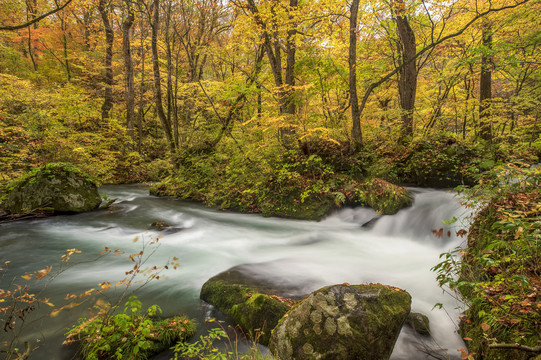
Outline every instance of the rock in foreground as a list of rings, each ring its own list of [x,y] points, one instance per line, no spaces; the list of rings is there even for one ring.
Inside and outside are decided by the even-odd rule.
[[[272,333],[269,347],[274,356],[281,360],[292,359],[333,359],[380,360],[389,359],[402,326],[410,310],[411,296],[402,290],[381,285],[344,285],[325,287],[313,293],[287,313]]]
[[[291,309],[295,301],[288,298],[294,293],[297,293],[297,289],[280,286],[256,276],[253,270],[265,266],[258,264],[248,264],[234,267],[211,278],[203,286],[200,295],[201,299],[213,305],[228,316],[256,341],[264,345],[268,345],[271,331],[282,317]]]
[[[34,170],[25,176],[15,181],[11,186],[4,208],[12,214],[28,213],[44,208],[63,213],[79,213],[94,210],[99,206],[102,200],[94,181],[71,164],[63,163],[52,163]]]

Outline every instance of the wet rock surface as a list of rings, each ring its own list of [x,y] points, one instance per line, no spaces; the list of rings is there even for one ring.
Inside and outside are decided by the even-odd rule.
[[[33,171],[15,182],[9,192],[3,208],[12,214],[21,214],[34,212],[38,210],[51,211],[58,213],[78,213],[91,211],[99,207],[102,201],[96,183],[90,178],[70,164],[62,163],[52,163]]]
[[[326,287],[311,294],[286,314],[272,333],[270,344],[270,351],[279,359],[389,359],[401,328],[410,310],[411,296],[402,290],[381,285],[349,285],[345,284]]]

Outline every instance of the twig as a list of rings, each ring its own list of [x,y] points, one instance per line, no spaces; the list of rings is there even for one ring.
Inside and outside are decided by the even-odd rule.
[[[537,353],[541,353],[541,346],[533,347],[531,347],[519,344],[491,344],[490,343],[489,348],[494,349],[514,349],[527,352]]]
[[[33,24],[38,22],[43,19],[63,9],[73,1],[69,0],[61,6],[58,6],[54,9],[37,17],[32,20],[25,23],[13,26],[0,26],[0,30],[12,30],[10,31],[16,30],[27,27]]]

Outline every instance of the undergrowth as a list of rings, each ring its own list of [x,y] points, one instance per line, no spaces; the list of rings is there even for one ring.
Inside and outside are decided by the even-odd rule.
[[[468,307],[462,320],[461,331],[466,341],[471,358],[488,359],[504,359],[528,357],[541,352],[541,174],[540,168],[524,169],[508,165],[504,168],[496,168],[490,175],[483,178],[480,185],[468,191],[470,204],[476,203],[482,205],[482,209],[477,214],[468,234],[468,247],[458,253],[445,255],[443,262],[435,267],[440,285],[458,291],[462,296]]]
[[[67,334],[67,344],[77,340],[81,347],[81,355],[88,360],[94,360],[106,358],[111,359],[146,359],[151,355],[164,350],[179,341],[184,341],[192,336],[195,332],[196,327],[194,323],[185,317],[178,316],[162,320],[155,318],[162,310],[156,305],[151,306],[143,313],[142,304],[135,296],[131,296],[125,304],[123,311],[111,316],[111,309],[106,306],[102,306],[94,317],[87,319],[81,319],[79,324],[70,330]]]

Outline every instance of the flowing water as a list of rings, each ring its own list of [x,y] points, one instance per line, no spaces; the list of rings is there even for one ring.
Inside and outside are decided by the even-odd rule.
[[[311,291],[327,285],[347,282],[351,284],[382,283],[404,288],[412,295],[412,311],[424,313],[429,317],[433,341],[415,335],[411,329],[404,326],[391,359],[425,359],[427,348],[453,359],[460,359],[458,349],[465,347],[456,331],[460,304],[453,297],[443,293],[430,269],[440,261],[439,255],[462,244],[465,240],[455,235],[456,229],[467,228],[467,212],[450,192],[415,189],[415,205],[392,216],[384,216],[366,226],[361,226],[378,215],[367,208],[343,209],[319,222],[290,220],[219,211],[189,202],[149,196],[145,186],[105,186],[100,191],[111,198],[119,198],[112,209],[82,214],[0,225],[0,261],[10,260],[9,268],[1,280],[3,289],[15,276],[20,283],[20,275],[54,265],[52,273],[60,269],[60,259],[67,249],[75,248],[83,252],[71,257],[70,263],[79,263],[63,272],[48,284],[44,293],[54,304],[61,304],[66,293],[81,293],[104,281],[114,283],[122,279],[133,266],[127,255],[139,252],[146,240],[145,254],[150,254],[156,248],[147,244],[160,235],[159,245],[148,261],[147,266],[161,266],[173,257],[178,257],[181,265],[178,270],[169,270],[140,289],[137,294],[145,306],[159,304],[167,317],[182,312],[202,323],[210,309],[199,300],[199,291],[206,280],[218,273],[239,264],[263,263],[260,276],[303,285],[304,290]],[[31,359],[70,359],[74,353],[61,345],[65,331],[77,323],[77,319],[88,315],[89,304],[61,312],[57,317],[47,316],[47,306],[41,306],[34,321],[26,324],[26,332],[20,339],[40,339],[39,347]],[[99,258],[98,253],[106,247],[123,250],[126,255]],[[173,228],[166,231],[148,230],[155,221],[165,222]],[[447,236],[447,227],[441,222],[456,217],[460,220],[449,227],[452,236]],[[432,230],[446,228],[442,237],[434,236]],[[444,309],[434,308],[436,303],[444,304]],[[109,300],[113,300],[116,292],[111,292]]]

